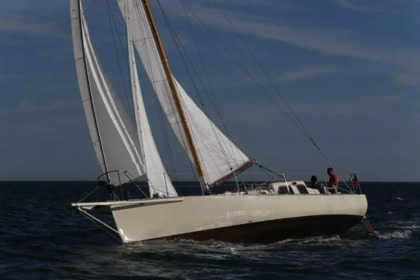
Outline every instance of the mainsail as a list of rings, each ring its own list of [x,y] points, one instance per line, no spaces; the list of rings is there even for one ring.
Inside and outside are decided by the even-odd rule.
[[[211,185],[215,182],[250,162],[248,157],[217,128],[187,94],[180,84],[174,78],[183,107],[200,159],[201,163],[205,169],[204,180],[207,185]],[[184,131],[181,127],[181,122],[172,97],[168,83],[168,78],[162,68],[162,64],[159,58],[157,47],[152,35],[151,29],[146,16],[144,8],[138,1],[132,0],[118,0],[119,6],[124,18],[128,23],[129,28],[133,41],[150,80],[168,119],[179,141],[187,152],[193,162],[193,156],[189,147],[186,143],[186,136]]]
[[[73,45],[78,79],[81,96],[90,133],[97,157],[103,171],[123,170],[127,171],[135,178],[145,174],[145,169],[142,160],[138,136],[134,126],[128,117],[121,103],[115,94],[103,72],[92,45],[89,35],[88,29],[84,18],[81,4],[76,0],[71,0],[71,18]],[[108,177],[109,183],[116,185],[127,182],[129,178],[116,176],[111,178]]]

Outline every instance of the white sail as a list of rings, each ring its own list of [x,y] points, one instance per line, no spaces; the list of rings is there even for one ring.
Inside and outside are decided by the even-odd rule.
[[[138,133],[143,153],[142,154],[146,170],[146,175],[148,180],[151,197],[155,193],[161,193],[169,197],[174,197],[178,196],[176,191],[163,165],[154,141],[148,120],[142,96],[137,70],[132,40],[129,31],[127,32],[128,40],[128,51],[129,55],[131,83],[136,116]]]
[[[82,7],[78,0],[71,0],[71,12],[73,44],[77,73],[80,91],[86,117],[90,133],[97,157],[103,171],[123,170],[127,171],[135,178],[144,174],[144,168],[140,154],[141,154],[139,142],[135,127],[130,120],[116,95],[114,93],[103,72],[92,45],[86,23],[84,19]],[[124,176],[115,176],[110,178],[110,183],[116,185],[130,181]]]
[[[248,157],[219,130],[197,106],[187,94],[178,82],[176,82],[180,96],[194,140],[196,144],[200,160],[204,167],[205,171],[205,182],[210,185],[231,172],[249,161]],[[138,1],[132,0],[118,0],[119,7],[125,19],[130,21],[129,25],[135,46],[141,59],[149,78],[153,85],[155,91],[168,119],[178,139],[192,160],[192,155],[188,147],[185,142],[186,138],[179,119],[174,102],[172,98],[167,79],[160,61],[156,45],[147,20],[143,6]]]
[[[194,138],[208,178],[208,183],[212,184],[220,178],[237,169],[245,163],[249,161],[249,158],[218,129],[208,118],[187,94],[180,84],[175,80],[183,102],[189,124]]]

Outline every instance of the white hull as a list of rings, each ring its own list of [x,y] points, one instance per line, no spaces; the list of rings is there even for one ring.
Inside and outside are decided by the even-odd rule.
[[[176,198],[148,199],[139,200],[97,203],[86,203],[72,204],[76,207],[87,209],[92,206],[99,205],[109,207],[114,217],[118,232],[123,243],[162,238],[188,238],[200,240],[211,239],[244,242],[272,242],[286,238],[307,236],[323,234],[333,234],[342,232],[353,226],[365,216],[367,209],[367,201],[365,195],[347,194],[340,195],[229,195],[195,196]]]

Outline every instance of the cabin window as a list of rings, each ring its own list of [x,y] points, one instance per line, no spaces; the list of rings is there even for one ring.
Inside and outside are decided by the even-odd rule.
[[[300,193],[301,194],[309,194],[309,193],[305,186],[303,185],[298,185],[296,186]]]
[[[280,186],[278,189],[278,194],[289,194],[289,192],[286,186]]]

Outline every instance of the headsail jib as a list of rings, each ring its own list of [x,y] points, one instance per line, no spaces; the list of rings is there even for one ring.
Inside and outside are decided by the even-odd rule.
[[[70,0],[71,10],[73,43],[77,74],[79,83],[80,92],[89,129],[98,160],[104,172],[115,170],[125,170],[136,177],[142,176],[145,172],[141,156],[139,141],[135,128],[126,113],[121,103],[115,94],[104,73],[94,50],[84,18],[82,6],[80,0]],[[111,184],[118,184],[120,181],[115,178],[108,178]]]
[[[149,188],[151,197],[155,194],[164,194],[165,196],[172,197],[177,196],[177,193],[164,167],[157,149],[150,127],[141,91],[138,75],[132,40],[129,28],[127,28],[129,62],[130,76],[136,119],[138,135],[142,149],[142,158],[145,165]]]

